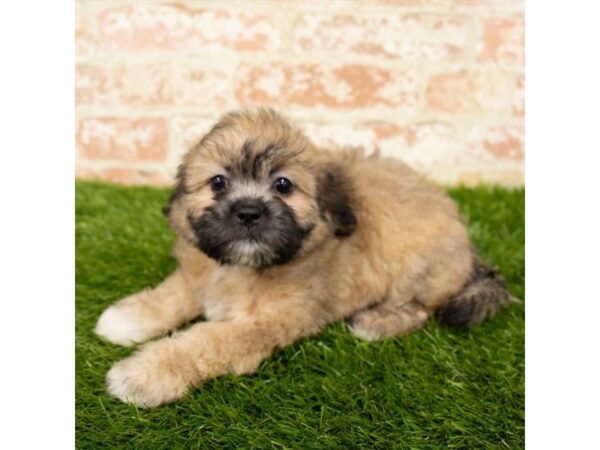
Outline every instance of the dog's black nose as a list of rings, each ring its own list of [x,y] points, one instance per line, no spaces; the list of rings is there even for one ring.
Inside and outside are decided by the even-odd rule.
[[[255,203],[238,203],[234,208],[234,213],[237,220],[239,224],[249,227],[251,227],[259,224],[265,212],[265,208],[263,205]]]

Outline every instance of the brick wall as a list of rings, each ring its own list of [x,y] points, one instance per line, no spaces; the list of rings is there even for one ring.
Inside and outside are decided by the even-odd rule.
[[[263,104],[275,107],[301,123],[311,138],[319,144],[378,146],[384,154],[397,156],[441,183],[476,184],[482,182],[516,185],[523,184],[524,132],[524,24],[521,0],[355,0],[205,1],[116,1],[76,0],[76,64],[77,176],[137,184],[170,184],[181,155],[223,112],[245,105]]]

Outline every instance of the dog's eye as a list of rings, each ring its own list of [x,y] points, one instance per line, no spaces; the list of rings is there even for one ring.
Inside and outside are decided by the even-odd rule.
[[[293,187],[292,183],[289,179],[281,177],[276,180],[273,185],[276,191],[282,194],[286,194],[290,193]]]
[[[223,189],[227,186],[228,181],[226,177],[222,175],[217,175],[213,177],[212,177],[210,181],[211,186],[214,192],[215,191],[219,191]]]

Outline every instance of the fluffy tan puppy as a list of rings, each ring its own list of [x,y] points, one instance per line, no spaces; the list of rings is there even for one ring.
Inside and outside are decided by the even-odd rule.
[[[330,323],[350,317],[350,328],[356,336],[370,340],[399,335],[422,327],[435,311],[443,324],[468,325],[478,323],[510,299],[505,286],[494,271],[479,263],[453,201],[398,160],[364,156],[360,150],[329,151],[315,147],[304,135],[275,112],[261,109],[227,114],[185,155],[167,211],[169,222],[179,237],[173,253],[179,263],[176,271],[154,289],[142,291],[116,303],[101,314],[95,332],[115,344],[130,345],[162,335],[199,315],[206,319],[181,332],[148,343],[130,357],[115,364],[107,374],[108,391],[119,399],[142,406],[155,406],[178,399],[203,381],[226,373],[248,374],[275,350],[317,332]]]

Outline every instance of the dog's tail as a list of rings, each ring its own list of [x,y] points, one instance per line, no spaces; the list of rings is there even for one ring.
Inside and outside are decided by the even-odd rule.
[[[508,303],[513,298],[510,294],[505,283],[498,274],[497,270],[486,265],[476,258],[473,272],[461,290],[446,304],[439,309],[436,313],[439,323],[450,326],[470,326],[482,322],[485,318],[493,316],[500,308]]]

